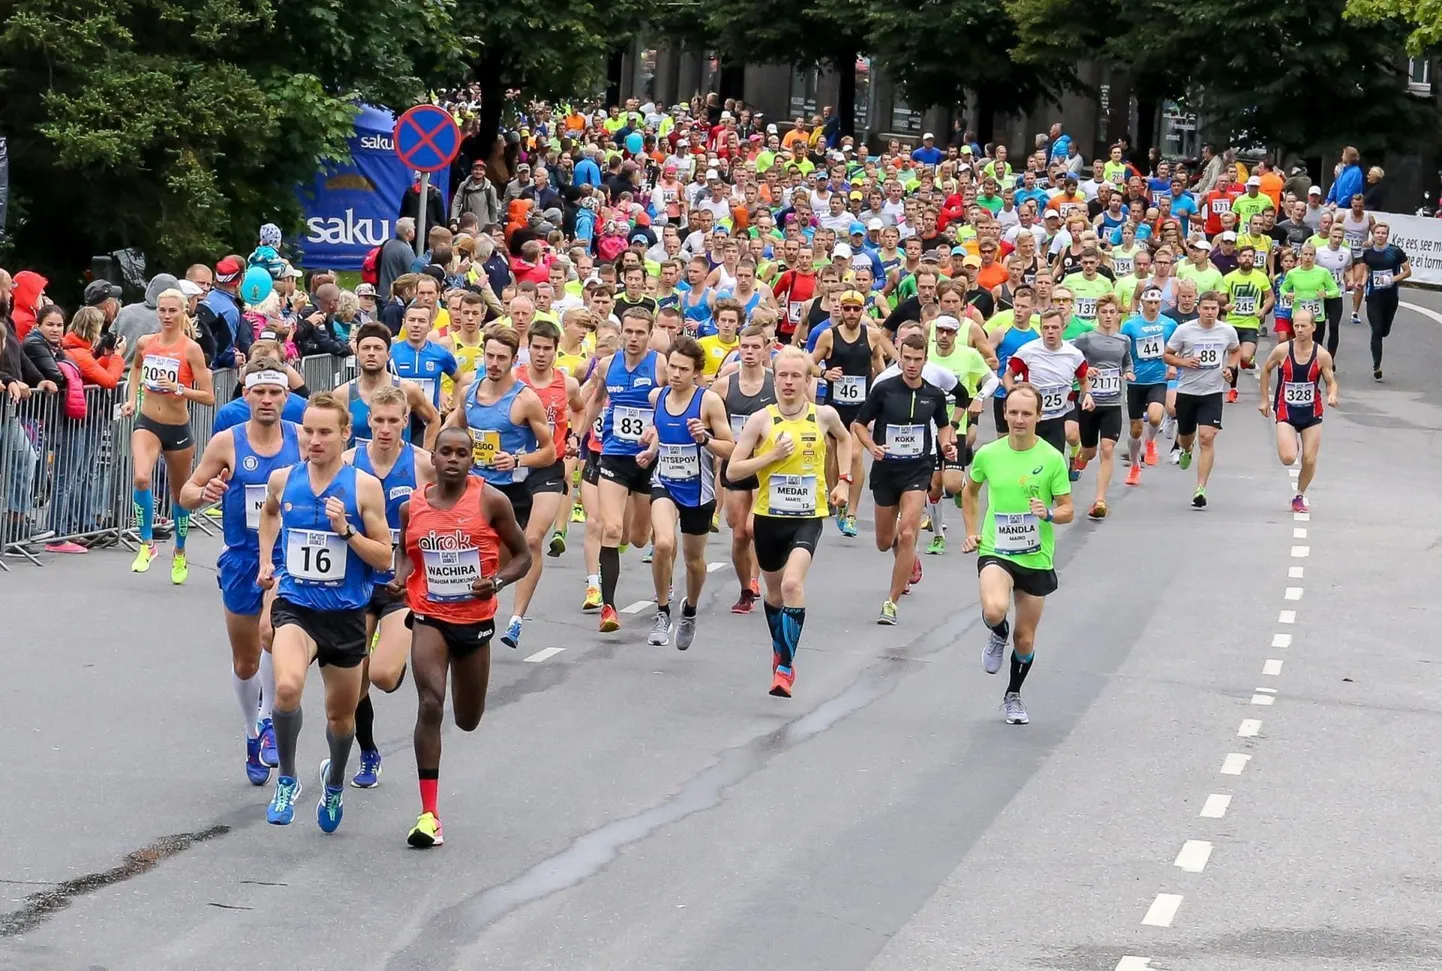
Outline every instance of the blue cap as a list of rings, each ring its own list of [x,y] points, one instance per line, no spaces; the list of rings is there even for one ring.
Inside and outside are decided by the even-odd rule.
[[[860,234],[865,234],[866,228],[864,224],[858,221],[853,221],[850,225],[848,233],[849,235]]]

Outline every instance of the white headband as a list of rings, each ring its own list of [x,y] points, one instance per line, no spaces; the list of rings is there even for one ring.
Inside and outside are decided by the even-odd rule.
[[[269,370],[263,370],[246,375],[244,385],[247,390],[257,385],[264,384],[274,384],[289,389],[289,375],[283,371]]]

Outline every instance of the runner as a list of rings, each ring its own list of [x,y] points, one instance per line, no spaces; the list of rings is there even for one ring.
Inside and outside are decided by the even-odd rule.
[[[1017,349],[1029,342],[1040,339],[1040,316],[1033,311],[1036,304],[1036,292],[1032,286],[1024,284],[1016,288],[1013,295],[1014,305],[1012,309],[997,314],[987,323],[988,340],[995,351],[998,363],[997,376],[1000,381],[1007,372],[1010,359]],[[998,435],[1005,433],[1008,426],[1005,414],[1005,387],[999,386],[993,400],[993,415],[995,427]]]
[[[163,456],[170,492],[175,505],[174,544],[171,568],[172,584],[183,584],[189,575],[185,548],[191,512],[180,503],[180,491],[190,474],[196,444],[190,428],[189,402],[212,407],[215,403],[212,377],[200,345],[188,334],[192,325],[186,315],[187,299],[179,290],[169,288],[156,297],[156,314],[161,328],[158,333],[144,335],[137,340],[121,413],[125,417],[136,415],[130,442],[133,471],[133,498],[140,543],[131,567],[132,572],[147,573],[155,556],[154,529],[155,503],[151,482],[156,460]]]
[[[1170,370],[1164,358],[1166,345],[1177,325],[1171,318],[1161,315],[1162,294],[1158,289],[1143,291],[1140,303],[1141,310],[1123,325],[1121,334],[1130,341],[1129,353],[1133,364],[1134,378],[1129,380],[1127,388],[1127,411],[1130,421],[1128,450],[1130,465],[1125,485],[1132,486],[1140,484],[1143,462],[1155,466],[1158,460],[1156,438],[1170,407],[1168,403]],[[1183,296],[1189,291],[1189,280],[1180,285]],[[1142,445],[1145,426],[1145,453]]]
[[[430,339],[433,309],[417,303],[406,308],[403,320],[403,340],[390,347],[390,363],[395,373],[419,386],[430,405],[437,410],[449,410],[455,405],[452,400],[441,406],[441,377],[448,376],[455,382],[460,371],[455,355],[449,350]],[[425,414],[413,408],[413,438],[419,430],[417,423],[426,421]],[[424,439],[425,447],[431,447],[437,426],[428,426]]]
[[[410,441],[415,420],[419,419],[424,425],[424,440],[432,440],[441,423],[440,415],[422,386],[413,381],[397,377],[388,371],[391,349],[391,334],[384,324],[372,322],[362,325],[356,332],[356,357],[358,373],[354,379],[336,388],[334,393],[348,409],[351,419],[352,438],[347,447],[365,445],[370,433],[370,401],[372,393],[380,387],[398,387],[405,392],[411,422],[402,432],[403,441]]]
[[[351,413],[337,397],[324,391],[311,397],[303,425],[305,461],[271,473],[260,515],[258,586],[278,591],[271,606],[276,687],[273,714],[280,774],[266,820],[275,825],[289,825],[302,788],[295,771],[296,746],[302,723],[301,701],[310,662],[320,662],[325,693],[329,757],[321,763],[322,795],[317,805],[317,822],[323,832],[333,833],[342,821],[345,766],[354,741],[354,713],[362,692],[362,663],[367,653],[365,609],[372,596],[374,571],[390,567],[391,541],[380,482],[342,460]],[[282,567],[276,568],[276,553],[281,555]]]
[[[675,625],[675,648],[686,651],[695,639],[697,606],[707,572],[705,548],[716,504],[714,459],[729,457],[733,444],[722,397],[698,384],[708,357],[699,342],[683,335],[672,347],[667,364],[668,384],[652,390],[653,423],[643,435],[648,447],[636,457],[637,466],[654,469],[651,503],[653,550],[652,569],[657,609],[647,643],[658,647],[669,642],[672,630],[670,600],[679,528],[686,576],[686,591],[679,620]]]
[[[1069,524],[1074,517],[1067,463],[1061,452],[1036,435],[1043,404],[1042,394],[1031,384],[1018,384],[1009,389],[1006,401],[1007,436],[982,446],[973,459],[962,501],[966,531],[963,552],[978,552],[979,587],[983,620],[991,633],[982,655],[984,670],[991,675],[1000,671],[1009,638],[1013,644],[1009,679],[1003,702],[1006,724],[1029,724],[1029,714],[1019,694],[1034,661],[1036,632],[1044,609],[1044,598],[1055,591],[1059,583],[1054,569],[1054,524]],[[988,484],[988,501],[984,522],[978,518],[981,484]],[[1007,617],[1014,600],[1017,613],[1014,635]]]
[[[811,354],[813,373],[819,373],[826,382],[825,400],[832,405],[845,428],[853,429],[861,408],[869,393],[873,378],[884,366],[882,347],[882,329],[862,322],[865,296],[857,290],[845,290],[837,298],[842,321],[821,333]],[[858,439],[845,477],[839,477],[831,464],[827,468],[827,483],[844,480],[849,483],[847,502],[834,510],[839,530],[848,537],[857,536],[856,515],[864,477],[863,450]],[[840,452],[828,458],[833,464]]]
[[[474,444],[464,430],[450,425],[438,435],[431,461],[435,482],[414,493],[400,510],[404,551],[396,556],[396,577],[389,583],[392,592],[404,592],[410,611],[406,624],[412,628],[411,656],[418,697],[414,743],[422,811],[406,840],[414,848],[443,845],[443,832],[437,808],[441,736],[448,677],[455,723],[464,732],[474,731],[482,718],[490,671],[490,646],[499,592],[526,574],[530,567],[531,552],[504,493],[472,473]],[[501,566],[502,546],[509,561]]]
[[[1042,339],[1024,344],[1011,355],[1004,378],[1008,392],[1016,384],[1030,382],[1041,396],[1041,417],[1034,428],[1036,433],[1060,452],[1069,455],[1072,447],[1080,444],[1079,423],[1073,417],[1074,405],[1081,401],[1085,410],[1091,410],[1088,367],[1082,353],[1072,344],[1062,339],[1066,316],[1059,310],[1050,308],[1041,314],[1040,331]],[[1012,421],[1008,412],[1008,428]]]
[[[959,435],[956,460],[947,460],[938,453],[937,464],[928,498],[927,516],[933,536],[925,551],[929,555],[942,555],[946,549],[945,528],[941,503],[946,495],[954,496],[959,505],[961,491],[964,487],[964,473],[977,437],[976,419],[980,417],[988,399],[1001,382],[977,349],[964,344],[957,338],[963,322],[944,312],[932,321],[933,338],[928,363],[949,373],[961,384],[970,400],[966,407],[958,408],[954,401],[948,403],[948,419]],[[894,364],[884,374],[891,374]]]
[[[555,367],[580,382],[586,378],[591,362],[594,346],[595,316],[588,311],[578,307],[566,311],[562,317],[562,338],[556,352]],[[548,550],[548,556],[557,557],[565,553],[568,522],[585,522],[579,487],[582,459],[577,446],[568,447],[565,457],[565,470],[566,498],[554,524]],[[578,427],[580,413],[571,415],[573,437]],[[557,442],[558,452],[565,443]]]
[[[404,440],[410,418],[406,392],[395,386],[381,386],[371,393],[369,411],[369,439],[346,452],[343,460],[380,481],[385,501],[385,513],[393,547],[399,546],[400,509],[415,489],[431,481],[432,465],[429,454]],[[366,608],[366,642],[371,650],[363,665],[362,697],[356,708],[356,738],[360,751],[359,767],[351,783],[358,788],[372,788],[379,784],[382,758],[374,737],[374,710],[369,691],[371,684],[388,694],[398,689],[404,679],[410,643],[406,627],[406,605],[403,597],[388,590],[392,570],[376,571],[374,591]]]
[[[588,422],[584,413],[579,426],[585,429],[581,450],[584,456],[581,477],[580,493],[584,515],[585,530],[583,546],[583,556],[586,573],[586,588],[582,606],[583,612],[602,609],[600,563],[603,530],[599,510],[599,465],[602,443],[603,416],[598,415]],[[582,391],[582,399],[589,401],[597,384],[603,383],[604,375],[596,366],[596,360],[613,354],[620,348],[620,337],[616,328],[608,321],[597,327],[596,354],[590,365],[590,372]]]
[[[638,547],[645,546],[650,529],[652,471],[637,464],[636,457],[643,449],[643,433],[654,423],[649,394],[661,381],[662,358],[648,346],[652,327],[650,315],[636,308],[623,313],[620,350],[596,361],[600,378],[587,404],[587,422],[602,418],[598,494],[601,529],[600,572],[602,601],[600,631],[613,633],[620,625],[615,606],[615,591],[620,569],[619,548],[624,540]]]
[[[1297,492],[1291,502],[1292,511],[1299,513],[1310,512],[1305,494],[1314,477],[1320,448],[1324,407],[1318,391],[1319,384],[1326,383],[1328,407],[1337,407],[1337,386],[1331,355],[1315,343],[1314,310],[1298,307],[1294,313],[1292,339],[1278,344],[1264,362],[1259,377],[1261,402],[1258,407],[1264,416],[1272,416],[1273,401],[1269,391],[1271,370],[1279,371],[1275,405],[1277,454],[1284,466],[1290,467],[1297,461],[1300,444],[1301,468],[1297,480]]]
[[[453,317],[447,333],[436,341],[439,346],[452,353],[456,361],[459,374],[470,374],[475,371],[481,355],[484,342],[482,330],[486,309],[484,298],[478,293],[466,291],[460,296],[458,309]],[[446,403],[448,410],[454,399],[455,382],[450,375],[443,375],[441,379],[441,390],[440,401]]]
[[[852,437],[831,407],[812,403],[807,396],[812,361],[802,350],[786,346],[773,361],[777,401],[752,415],[744,426],[728,463],[730,473],[739,481],[755,475],[759,483],[753,510],[756,559],[765,581],[764,607],[773,647],[771,695],[791,698],[795,682],[794,662],[806,616],[804,583],[828,515],[827,498],[822,487],[826,453],[835,448],[838,467],[849,468]],[[829,497],[833,503],[844,500],[846,472]]]
[[[1352,258],[1352,266],[1350,282],[1353,293],[1353,303],[1351,320],[1354,325],[1361,325],[1360,314],[1365,294],[1370,292],[1368,285],[1369,271],[1363,261],[1363,252],[1374,238],[1376,219],[1365,211],[1365,196],[1361,193],[1355,193],[1349,201],[1349,210],[1339,218],[1334,219],[1334,225],[1342,228],[1344,241]]]
[[[1214,439],[1222,424],[1223,400],[1227,383],[1234,377],[1241,352],[1241,345],[1237,332],[1231,325],[1217,321],[1223,297],[1210,290],[1199,298],[1197,320],[1178,325],[1167,342],[1164,361],[1178,370],[1178,386],[1176,398],[1177,441],[1181,448],[1180,466],[1184,469],[1191,467],[1193,441],[1200,439],[1197,485],[1192,501],[1193,508],[1206,508],[1206,486],[1215,460]]]
[[[575,451],[574,435],[570,429],[570,415],[585,410],[577,379],[554,366],[561,332],[555,324],[545,321],[534,321],[527,330],[528,363],[515,367],[515,377],[540,399],[556,455],[561,456]],[[531,568],[517,584],[513,612],[500,642],[513,649],[518,647],[526,614],[539,582],[543,561],[539,551],[549,529],[569,509],[565,500],[566,468],[564,459],[558,458],[555,462],[528,475],[525,481],[530,491],[531,513],[525,529],[532,559]]]
[[[288,377],[278,358],[253,357],[242,370],[243,393],[251,418],[216,434],[208,443],[193,474],[180,491],[179,506],[188,511],[220,502],[224,546],[217,560],[217,575],[232,658],[232,682],[241,710],[247,750],[245,768],[251,785],[265,785],[278,760],[270,711],[276,694],[271,652],[270,607],[274,594],[258,586],[260,509],[271,473],[301,461],[297,426],[280,418],[288,397]]]
[[[739,369],[719,378],[713,389],[722,400],[728,416],[733,439],[737,439],[750,416],[776,402],[774,378],[769,366],[766,332],[763,327],[753,325],[740,332]],[[732,562],[740,585],[740,595],[730,611],[737,614],[749,614],[760,594],[758,576],[753,548],[752,508],[759,483],[755,476],[733,481],[728,475],[727,461],[720,463],[726,518],[731,531]]]
[[[1242,369],[1254,367],[1254,356],[1261,323],[1273,307],[1272,285],[1264,272],[1254,266],[1256,251],[1252,246],[1238,246],[1238,268],[1224,276],[1223,291],[1227,298],[1227,323],[1235,332],[1241,342],[1240,360]],[[1228,378],[1229,388],[1225,395],[1228,403],[1236,402],[1238,397],[1236,389],[1237,369],[1232,369]]]
[[[1332,272],[1316,263],[1317,251],[1312,242],[1304,242],[1301,247],[1298,265],[1290,269],[1280,281],[1279,290],[1279,300],[1285,296],[1293,301],[1293,320],[1298,310],[1306,310],[1311,314],[1315,330],[1316,322],[1320,320],[1325,328],[1327,319],[1325,307],[1332,301],[1336,301],[1340,312],[1341,290]],[[1278,337],[1282,339],[1283,335],[1279,326]]]
[[[923,511],[930,491],[938,452],[951,463],[958,460],[955,430],[948,421],[947,394],[921,377],[927,356],[927,342],[923,335],[915,332],[899,340],[900,374],[875,383],[850,426],[854,439],[875,459],[871,484],[874,504],[876,545],[880,551],[892,551],[894,558],[888,593],[876,622],[893,626],[897,619],[897,601],[910,586],[922,580],[922,567],[915,548]],[[958,403],[965,407],[971,403],[963,389]]]
[[[1366,283],[1366,306],[1371,334],[1370,347],[1372,356],[1374,380],[1381,381],[1382,375],[1383,342],[1390,333],[1399,304],[1400,284],[1412,275],[1411,263],[1405,252],[1389,242],[1390,226],[1384,222],[1378,222],[1372,229],[1372,243],[1361,253],[1360,262]]]
[[[1106,494],[1113,472],[1115,443],[1120,439],[1122,423],[1122,381],[1135,381],[1131,351],[1131,339],[1119,333],[1120,303],[1114,294],[1107,293],[1097,298],[1097,328],[1075,339],[1075,345],[1082,353],[1089,367],[1091,396],[1095,407],[1079,412],[1079,427],[1082,464],[1086,464],[1100,452],[1101,457],[1096,476],[1096,498],[1087,515],[1094,521],[1104,520],[1108,512]]]
[[[1330,273],[1338,287],[1339,296],[1324,299],[1325,317],[1317,320],[1316,342],[1325,345],[1335,364],[1340,336],[1340,323],[1346,292],[1353,289],[1351,268],[1354,262],[1350,249],[1343,245],[1344,230],[1340,223],[1334,222],[1327,231],[1325,244],[1316,248],[1316,264]]]

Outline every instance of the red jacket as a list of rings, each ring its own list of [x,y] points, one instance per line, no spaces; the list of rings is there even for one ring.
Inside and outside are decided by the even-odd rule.
[[[39,274],[28,270],[17,272],[13,279],[12,302],[12,316],[17,341],[23,340],[37,322],[35,313],[40,295],[48,285],[48,280]]]
[[[124,369],[124,360],[122,355],[115,353],[109,353],[97,359],[92,352],[91,345],[78,335],[73,333],[65,333],[62,339],[62,347],[66,353],[66,358],[78,368],[85,384],[98,386],[107,389],[114,389],[118,384]]]

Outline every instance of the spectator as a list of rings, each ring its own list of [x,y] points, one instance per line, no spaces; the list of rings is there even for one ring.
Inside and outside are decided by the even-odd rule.
[[[36,389],[49,394],[59,390],[55,384],[44,379],[21,347],[20,342],[8,325],[0,328],[0,385],[5,391],[4,407],[0,409],[0,468],[8,469],[9,475],[0,485],[5,504],[0,513],[0,548],[46,539],[54,535],[53,530],[44,529],[28,516],[34,500],[33,486],[38,454],[16,412]]]
[[[1359,161],[1359,153],[1355,147],[1347,146],[1343,150],[1334,181],[1330,187],[1324,201],[1339,208],[1346,208],[1350,206],[1352,197],[1357,194],[1364,193],[1364,176]]]
[[[1365,209],[1369,211],[1379,211],[1384,208],[1383,199],[1385,192],[1381,184],[1385,174],[1383,168],[1374,165],[1367,170],[1365,187],[1363,191]]]
[[[476,240],[475,259],[489,284],[491,290],[498,294],[511,284],[512,280],[508,261],[503,253],[499,252],[493,239],[488,235],[483,235]]]
[[[388,301],[381,311],[380,319],[391,331],[394,336],[399,336],[403,326],[405,308],[414,298],[419,278],[418,274],[407,273],[399,276],[393,282]]]
[[[103,311],[95,307],[84,307],[74,316],[68,328],[62,328],[63,317],[44,317],[40,326],[68,380],[71,406],[62,411],[54,435],[56,489],[52,503],[50,524],[61,538],[46,545],[48,553],[83,554],[87,549],[117,544],[114,534],[89,540],[83,538],[100,533],[104,526],[107,471],[99,456],[114,402],[114,392],[124,368],[123,352],[111,334],[102,334],[105,322]]]
[[[531,169],[528,164],[522,163],[516,167],[515,176],[507,185],[504,192],[503,202],[508,205],[513,199],[521,198],[524,191],[531,186]]]
[[[160,326],[156,308],[156,300],[163,291],[170,289],[178,289],[179,284],[176,277],[167,273],[160,273],[152,277],[146,289],[143,301],[124,306],[115,318],[111,330],[126,341],[126,365],[130,364],[140,337],[159,332]]]
[[[243,306],[238,290],[246,268],[245,261],[236,255],[227,255],[216,264],[214,284],[197,309],[196,322],[198,331],[209,331],[214,340],[215,348],[211,364],[216,368],[230,368],[242,366],[253,337],[250,328],[243,326],[241,317]]]
[[[37,314],[37,323],[22,341],[22,349],[44,381],[49,381],[62,390],[67,386],[67,376],[60,370],[59,361],[65,357],[61,345],[65,326],[63,309],[54,304],[45,304]]]
[[[318,287],[312,297],[312,303],[301,312],[293,337],[298,351],[302,358],[310,355],[327,354],[337,357],[349,357],[352,352],[348,344],[338,337],[334,325],[340,298],[340,288],[332,283],[325,283]]]
[[[595,160],[598,150],[590,144],[582,147],[582,159],[575,164],[572,184],[576,186],[587,185],[599,188],[602,183],[601,169]],[[498,218],[488,222],[499,222]],[[482,220],[483,224],[488,221]]]
[[[45,290],[48,285],[48,280],[39,274],[28,270],[24,270],[15,274],[11,299],[11,318],[17,340],[23,340],[34,326],[36,322],[36,312],[46,303]]]
[[[428,187],[425,205],[425,218],[427,227],[434,226],[444,226],[447,222],[445,209],[440,189],[432,182]],[[419,221],[421,204],[420,195],[421,178],[418,172],[412,183],[403,194],[399,216]]]
[[[361,310],[360,299],[356,292],[349,290],[342,290],[339,294],[336,312],[336,326],[344,331],[347,342],[351,340],[355,331],[365,320],[361,319]]]
[[[394,236],[383,244],[377,259],[378,273],[378,289],[380,293],[390,294],[397,278],[410,272],[410,266],[416,255],[414,245],[416,234],[416,222],[414,218],[404,217],[397,220]]]
[[[1062,124],[1058,122],[1052,125],[1049,132],[1049,150],[1048,159],[1053,162],[1067,160],[1071,157],[1069,150],[1073,143],[1071,136],[1064,134]]]
[[[912,161],[927,165],[939,165],[946,155],[942,150],[936,147],[933,133],[925,132],[922,139],[922,146],[914,150],[911,154]]]
[[[83,303],[85,307],[97,309],[103,314],[103,330],[108,330],[120,311],[120,302],[123,292],[120,286],[105,280],[94,280],[84,288]]]
[[[361,324],[379,320],[379,311],[377,305],[377,289],[370,284],[360,283],[354,291],[358,301],[358,310]]]
[[[470,213],[482,224],[498,221],[502,214],[502,207],[495,187],[487,177],[485,160],[477,159],[472,162],[470,176],[461,182],[457,188],[451,206],[451,220],[459,220],[463,213]]]

